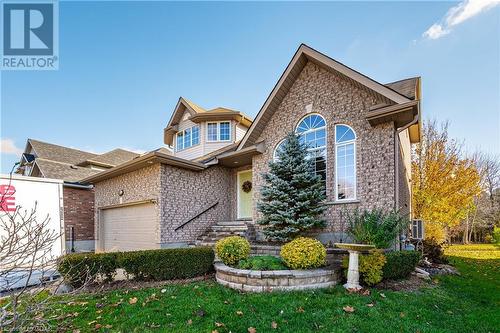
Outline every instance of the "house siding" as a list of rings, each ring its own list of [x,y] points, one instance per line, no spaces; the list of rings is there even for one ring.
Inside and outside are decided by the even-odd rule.
[[[232,170],[219,166],[213,166],[200,172],[192,171],[168,165],[161,165],[161,241],[162,247],[168,247],[181,246],[193,241],[202,234],[213,224],[220,221],[227,221],[231,219],[234,208],[234,202],[231,189],[235,186]],[[202,214],[177,231],[175,229],[189,219],[193,217],[205,207],[215,202],[219,204]]]
[[[267,150],[261,155],[253,157],[254,209],[254,221],[260,217],[255,206],[259,199],[259,190],[263,183],[262,173],[268,171],[268,162],[272,159],[274,148],[289,132],[294,131],[299,120],[308,113],[305,106],[312,105],[311,112],[320,114],[327,120],[327,200],[334,203],[334,162],[335,158],[334,131],[335,124],[346,124],[352,127],[357,135],[356,150],[357,162],[357,203],[331,204],[324,215],[328,225],[322,232],[322,236],[334,241],[338,240],[341,233],[345,231],[345,222],[341,218],[341,210],[357,208],[366,209],[377,207],[391,209],[395,206],[394,143],[395,131],[392,123],[383,124],[373,127],[364,118],[370,107],[379,103],[376,98],[354,85],[346,79],[308,62],[267,124],[257,141],[265,140]]]
[[[95,184],[95,228],[96,250],[101,249],[100,242],[99,213],[102,208],[109,206],[126,204],[149,200],[156,201],[155,208],[157,210],[158,222],[158,228],[156,237],[158,244],[160,240],[160,186],[161,165],[158,163],[147,167],[108,179],[102,181]],[[120,190],[125,191],[121,197],[119,195]]]

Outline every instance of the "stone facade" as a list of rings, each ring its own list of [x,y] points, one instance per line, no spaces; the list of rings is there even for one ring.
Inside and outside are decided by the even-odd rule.
[[[267,150],[262,154],[253,157],[254,209],[254,221],[260,216],[254,206],[259,199],[259,189],[263,183],[262,174],[268,170],[268,161],[272,159],[275,147],[289,132],[294,131],[298,123],[308,112],[305,106],[312,105],[311,112],[320,114],[326,119],[327,127],[327,199],[331,204],[325,214],[327,224],[322,240],[338,241],[340,232],[344,229],[340,213],[343,209],[383,207],[391,210],[395,205],[395,177],[394,148],[395,130],[392,122],[372,127],[364,117],[370,108],[380,102],[372,95],[354,85],[346,79],[309,62],[294,83],[265,128],[257,141],[265,140]],[[335,158],[334,135],[334,128],[335,124],[346,124],[352,127],[356,133],[357,200],[351,203],[336,203],[334,195],[334,162]]]
[[[98,213],[100,208],[144,200],[155,200],[158,214],[157,242],[163,247],[184,246],[193,242],[217,222],[235,220],[237,216],[237,172],[251,168],[253,173],[253,216],[254,226],[259,217],[256,207],[259,197],[259,190],[263,183],[262,174],[266,172],[276,146],[288,133],[294,131],[299,121],[309,113],[317,113],[325,117],[327,136],[327,200],[329,205],[324,217],[328,226],[314,234],[323,242],[346,240],[345,235],[346,224],[344,210],[357,208],[364,209],[376,208],[409,210],[410,194],[401,157],[397,176],[395,162],[396,150],[396,130],[393,123],[385,123],[372,127],[365,118],[371,107],[381,103],[376,94],[367,92],[342,76],[334,74],[309,61],[305,66],[260,135],[257,141],[265,141],[266,151],[253,157],[251,166],[244,166],[237,168],[227,168],[221,165],[212,165],[201,171],[193,171],[165,164],[156,164],[99,182],[95,187],[96,225],[98,227]],[[334,196],[335,162],[334,128],[336,124],[348,124],[356,133],[356,168],[357,178],[356,199],[351,202],[336,202]],[[202,210],[215,202],[219,203],[202,214]],[[399,197],[396,199],[396,183],[398,183]],[[176,230],[179,226],[192,219],[187,225]],[[125,191],[122,197],[117,194],[120,190]],[[96,238],[100,232],[96,226]]]
[[[157,163],[147,167],[121,175],[101,181],[95,184],[95,238],[98,244],[100,239],[99,218],[100,209],[110,206],[137,202],[149,200],[155,201],[156,205],[158,220],[160,219],[160,210],[159,206],[160,194],[160,185],[161,165]],[[160,223],[158,223],[157,237],[157,242],[160,243]],[[123,189],[123,194],[121,197],[118,193]],[[99,249],[98,245],[95,249]]]
[[[192,171],[167,165],[161,165],[161,242],[163,247],[183,245],[193,241],[207,230],[213,224],[220,221],[230,221],[234,210],[231,190],[235,185],[232,170],[219,166],[213,166],[201,171]],[[175,229],[183,223],[192,218],[214,202],[219,202],[216,206],[208,210],[177,231]]]
[[[83,189],[64,186],[63,189],[64,211],[65,237],[67,251],[73,251],[77,252],[84,251],[94,251],[94,191],[89,189]]]

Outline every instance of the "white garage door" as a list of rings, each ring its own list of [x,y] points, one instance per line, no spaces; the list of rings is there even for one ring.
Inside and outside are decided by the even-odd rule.
[[[100,217],[104,244],[103,248],[105,252],[118,251],[127,251],[160,248],[156,238],[158,219],[157,212],[154,204],[140,204],[129,206],[102,210]]]

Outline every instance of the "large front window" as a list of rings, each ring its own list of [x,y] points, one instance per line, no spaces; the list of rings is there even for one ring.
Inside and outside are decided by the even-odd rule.
[[[221,122],[217,122],[207,123],[207,141],[209,142],[224,141],[230,141],[231,139],[231,123],[228,121],[225,121]]]
[[[299,139],[307,145],[309,153],[309,158],[314,160],[313,171],[320,176],[326,186],[326,122],[322,116],[318,114],[311,114],[302,119],[299,123],[296,129],[296,133],[299,134]]]
[[[176,136],[176,148],[175,146],[176,151],[178,151],[189,148],[195,145],[199,144],[199,126],[197,125],[192,127],[191,127],[177,133]]]
[[[335,128],[336,163],[336,170],[335,174],[336,182],[336,200],[352,200],[356,199],[356,152],[355,147],[356,135],[352,128],[346,125],[336,125]]]

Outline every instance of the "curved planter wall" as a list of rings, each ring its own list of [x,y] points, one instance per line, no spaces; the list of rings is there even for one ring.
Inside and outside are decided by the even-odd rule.
[[[243,291],[256,292],[264,292],[277,290],[282,291],[301,290],[323,288],[332,286],[337,284],[337,271],[333,269],[294,270],[261,271],[238,269],[227,266],[222,263],[215,263],[216,275],[216,280],[221,284],[230,288]]]

